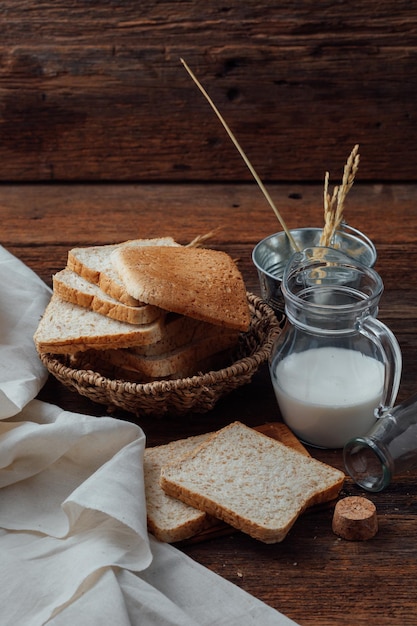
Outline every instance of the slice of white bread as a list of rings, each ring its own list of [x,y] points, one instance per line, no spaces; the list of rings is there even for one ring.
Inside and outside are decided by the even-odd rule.
[[[224,521],[234,527],[265,543],[275,543],[283,540],[299,516],[307,507],[334,499],[341,490],[345,477],[343,472],[292,449],[238,422],[235,422],[217,432],[180,460],[161,468],[161,486],[167,494]]]
[[[34,338],[35,345],[39,353],[70,354],[90,349],[123,348],[155,342],[163,337],[164,319],[163,315],[149,324],[135,325],[117,321],[86,308],[65,301],[55,294],[53,294],[35,333]]]
[[[124,284],[115,269],[110,258],[112,252],[117,249],[122,248],[128,245],[133,248],[138,247],[157,246],[179,246],[172,237],[163,237],[154,239],[142,239],[132,240],[116,244],[73,248],[68,253],[67,264],[68,268],[72,270],[87,280],[97,285],[107,294],[125,304],[132,306],[137,306],[144,303],[127,292]]]
[[[87,280],[67,267],[52,276],[53,284],[53,291],[64,300],[83,307],[89,308],[101,314],[116,320],[132,324],[147,324],[157,319],[161,314],[161,309],[154,306],[145,304],[134,306],[124,304],[108,295],[97,285]]]
[[[213,435],[213,433],[208,433],[170,442],[172,443],[145,449],[144,458],[144,473],[148,526],[151,533],[160,540],[170,543],[183,541],[197,535],[203,536],[205,530],[209,536],[210,528],[214,534],[219,528],[223,532],[225,525],[217,519],[181,501],[166,494],[160,486],[160,474],[163,467],[179,460]],[[269,423],[256,427],[256,430],[278,440],[308,456],[308,452],[286,425],[282,423]]]
[[[207,514],[192,507],[175,498],[168,496],[161,488],[159,483],[161,470],[163,466],[177,460],[183,455],[191,451],[208,438],[209,434],[204,434],[172,442],[168,444],[146,449],[144,455],[144,475],[148,528],[151,533],[159,540],[170,543],[182,541],[191,537],[217,522],[217,520],[212,520]]]
[[[111,259],[129,294],[136,300],[159,306],[164,309],[215,324],[243,331],[249,330],[250,314],[243,277],[231,257],[224,252],[210,249],[178,246],[133,246],[125,245],[114,250],[111,255]]]

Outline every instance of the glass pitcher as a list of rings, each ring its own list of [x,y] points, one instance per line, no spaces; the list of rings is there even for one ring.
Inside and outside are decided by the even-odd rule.
[[[285,270],[281,287],[285,303],[286,323],[271,352],[269,366],[272,383],[283,420],[304,443],[323,448],[342,448],[351,438],[367,433],[379,416],[394,405],[401,377],[402,359],[399,344],[390,329],[377,319],[378,305],[383,289],[382,279],[374,270],[359,263],[334,248],[311,247],[293,255]]]

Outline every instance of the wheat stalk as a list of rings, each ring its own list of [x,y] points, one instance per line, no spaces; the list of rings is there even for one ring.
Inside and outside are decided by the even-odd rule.
[[[185,245],[185,247],[201,247],[205,241],[213,237],[215,233],[219,231],[222,227],[217,227],[217,228],[207,233],[201,235],[197,235],[192,241]]]
[[[258,175],[229,127],[212,100],[185,61],[181,58],[181,62],[184,66],[190,76],[209,103],[225,129],[250,171],[275,214],[287,236],[294,251],[299,251],[299,248],[296,243],[285,223],[273,201]]]
[[[340,226],[343,220],[343,214],[346,197],[352,186],[359,167],[360,156],[358,152],[359,146],[357,143],[354,147],[345,165],[341,185],[334,189],[331,197],[328,190],[329,182],[329,172],[326,171],[324,187],[324,226],[321,237],[319,242],[321,246],[330,246],[336,231]]]

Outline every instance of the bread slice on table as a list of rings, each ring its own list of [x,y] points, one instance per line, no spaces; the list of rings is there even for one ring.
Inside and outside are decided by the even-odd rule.
[[[124,284],[115,269],[110,259],[111,254],[114,250],[128,246],[132,248],[154,246],[154,245],[163,246],[179,246],[172,237],[164,237],[153,239],[140,239],[127,241],[122,243],[87,247],[79,247],[71,249],[68,253],[67,267],[87,280],[97,285],[106,293],[115,299],[125,304],[132,306],[137,306],[143,304],[141,300],[133,297],[127,292]]]
[[[86,308],[64,301],[54,293],[45,310],[34,336],[35,345],[39,353],[68,354],[73,354],[93,348],[100,350],[108,348],[122,348],[159,341],[162,337],[164,325],[164,316],[160,317],[149,324],[135,325],[117,321]]]
[[[62,299],[77,305],[89,308],[101,314],[116,320],[132,324],[144,324],[149,323],[157,319],[161,314],[161,309],[154,306],[145,304],[133,306],[125,304],[113,298],[107,294],[96,284],[92,283],[67,267],[53,275],[53,291]]]
[[[167,494],[224,521],[234,527],[265,543],[275,543],[283,540],[299,516],[307,507],[334,499],[341,490],[345,477],[343,472],[292,449],[238,422],[234,422],[214,434],[194,450],[180,460],[161,468],[161,486]]]
[[[145,449],[144,460],[144,473],[148,526],[151,533],[160,540],[170,543],[183,541],[199,535],[203,538],[208,535],[231,528],[219,520],[181,501],[166,494],[160,486],[160,477],[162,468],[166,465],[170,465],[197,448],[200,444],[209,439],[214,433],[207,433],[202,435],[193,436],[166,444]],[[286,445],[294,448],[302,454],[309,456],[308,452],[286,425],[280,422],[264,424],[256,427],[256,430],[282,442]]]
[[[171,442],[168,444],[145,449],[144,458],[144,476],[147,513],[148,529],[157,539],[169,543],[179,542],[189,538],[211,526],[216,524],[217,520],[212,519],[209,515],[167,495],[161,488],[159,483],[161,468],[166,464],[171,463],[193,449],[208,438],[209,433]]]
[[[138,301],[159,306],[164,309],[215,324],[243,331],[249,330],[250,314],[243,277],[231,257],[224,252],[210,249],[178,246],[151,246],[145,247],[125,245],[114,250],[111,255],[112,261],[129,294]]]

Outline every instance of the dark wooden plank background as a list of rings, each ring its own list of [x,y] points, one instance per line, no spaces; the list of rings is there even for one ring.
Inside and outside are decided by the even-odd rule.
[[[401,0],[353,0],[349,2],[298,0],[243,2],[239,0],[181,1],[61,1],[40,2],[9,0],[0,3],[0,181],[244,181],[252,178],[218,121],[178,60],[184,57],[214,99],[263,179],[271,181],[322,180],[326,169],[337,178],[354,143],[360,143],[362,160],[358,180],[406,181],[416,179],[417,145],[415,127],[417,115],[417,3]]]

